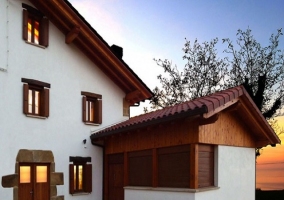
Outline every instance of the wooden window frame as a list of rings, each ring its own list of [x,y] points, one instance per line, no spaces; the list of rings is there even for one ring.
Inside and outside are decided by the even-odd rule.
[[[34,116],[46,118],[49,117],[49,92],[50,84],[48,83],[42,82],[37,80],[22,78],[23,86],[23,113],[28,116]],[[38,108],[38,112],[36,112],[35,103],[35,92],[39,92]],[[30,96],[29,95],[29,91],[33,92],[32,93],[32,111],[29,111],[29,100]]]
[[[23,3],[22,5],[23,9],[23,40],[24,40],[28,43],[35,44],[33,45],[39,45],[44,47],[48,47],[49,43],[49,20],[39,11],[32,7],[28,5]],[[35,22],[38,22],[39,24],[39,29],[38,27],[39,35],[38,44],[35,42],[35,38],[34,33]],[[32,23],[31,40],[32,41],[29,41],[28,32],[28,27],[29,19],[30,19]]]
[[[92,192],[92,164],[88,164],[87,162],[91,162],[91,158],[89,157],[70,157],[70,162],[74,162],[71,164],[69,164],[69,193],[71,194],[90,193]],[[76,177],[74,177],[74,166],[78,166],[80,165],[82,166],[83,174],[82,173],[83,177],[83,184],[82,189],[77,189],[79,184],[79,180],[78,178],[79,174],[78,171],[78,167],[76,167],[77,170]],[[76,187],[74,187],[75,183],[76,181]]]
[[[210,144],[187,144],[183,145],[177,146],[162,147],[144,150],[133,151],[129,151],[124,153],[124,166],[125,170],[124,179],[124,186],[145,187],[161,187],[197,189],[201,188],[210,187],[215,187],[215,176],[214,172],[215,162],[214,154],[215,150],[215,146]],[[188,158],[187,160],[189,163],[187,178],[188,178],[186,183],[182,180],[183,186],[176,186],[170,185],[166,186],[160,182],[159,175],[159,157],[161,155],[173,154],[178,154],[181,153],[188,153]],[[130,169],[130,157],[141,157],[145,156],[152,156],[152,169],[151,167],[152,175],[152,185],[144,185],[138,184],[134,185],[130,182],[133,177],[131,177]],[[109,163],[109,161],[106,162]]]
[[[102,95],[88,92],[81,91],[81,95],[83,95],[82,100],[82,120],[85,124],[89,124],[98,125],[102,124]],[[91,111],[89,106],[87,105],[92,105],[93,107],[93,111]]]

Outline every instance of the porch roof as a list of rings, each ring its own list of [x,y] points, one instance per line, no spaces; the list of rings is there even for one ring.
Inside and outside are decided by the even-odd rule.
[[[217,114],[223,110],[234,106],[244,115],[249,115],[250,123],[256,123],[259,130],[255,131],[263,137],[272,145],[280,143],[280,140],[276,134],[261,113],[248,94],[243,86],[239,86],[222,91],[179,104],[155,111],[134,117],[130,118],[130,119],[95,132],[90,136],[92,142],[112,135],[125,132],[132,131],[136,129],[144,128],[151,125],[158,124],[164,122],[169,122],[181,118],[191,117],[198,116],[204,119],[207,119]]]

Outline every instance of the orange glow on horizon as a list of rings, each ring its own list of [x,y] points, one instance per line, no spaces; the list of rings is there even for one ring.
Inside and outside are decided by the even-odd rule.
[[[260,188],[263,190],[280,190],[284,189],[284,134],[282,134],[278,136],[282,142],[281,143],[283,144],[278,144],[274,147],[268,146],[263,148],[261,155],[257,158],[256,169],[256,188]],[[276,118],[278,123],[280,127],[284,129],[284,116],[281,116]]]

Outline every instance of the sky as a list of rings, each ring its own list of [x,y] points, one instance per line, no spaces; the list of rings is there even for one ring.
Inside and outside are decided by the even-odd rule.
[[[271,34],[276,34],[277,29],[284,28],[284,0],[279,0],[199,0],[68,0],[104,39],[110,45],[115,44],[123,48],[123,59],[151,90],[160,85],[156,77],[164,71],[156,63],[153,59],[168,59],[181,70],[185,63],[182,58],[183,54],[182,49],[186,39],[193,42],[196,38],[199,42],[209,41],[217,37],[219,40],[217,47],[217,52],[221,55],[226,46],[220,42],[225,38],[229,38],[234,42],[236,38],[237,29],[245,30],[250,27],[255,38],[264,46],[268,45]],[[284,150],[283,146],[279,145],[275,148],[266,148],[258,159],[257,164],[257,186],[266,189],[284,189]],[[131,108],[131,116],[142,114],[144,106],[149,106],[148,101],[135,108]],[[284,50],[284,37],[280,38],[280,48]],[[284,118],[280,118],[279,122],[284,124]],[[284,135],[282,139],[284,142]]]

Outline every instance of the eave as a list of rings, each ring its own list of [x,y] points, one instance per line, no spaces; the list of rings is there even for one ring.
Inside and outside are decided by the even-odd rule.
[[[131,118],[129,120],[95,132],[90,137],[93,144],[98,144],[103,145],[103,141],[109,137],[140,129],[146,129],[151,126],[156,124],[167,123],[184,118],[197,118],[199,122],[199,126],[201,126],[213,123],[218,120],[219,113],[224,112],[230,112],[234,115],[236,115],[241,122],[246,125],[249,134],[253,136],[255,142],[254,147],[260,148],[269,145],[275,146],[276,144],[280,144],[280,140],[263,116],[252,100],[249,95],[245,90],[243,86],[237,86],[239,87],[232,88],[207,96],[198,98],[194,100],[186,102],[149,113]]]
[[[152,92],[134,72],[129,67],[122,59],[117,57],[111,50],[108,44],[103,39],[88,23],[67,0],[52,1],[40,0],[30,0],[31,3],[38,9],[47,16],[47,17],[65,36],[65,43],[68,44],[72,43],[76,46],[98,67],[115,83],[126,93],[126,99],[130,104],[134,104],[138,102],[143,101],[152,97]]]

